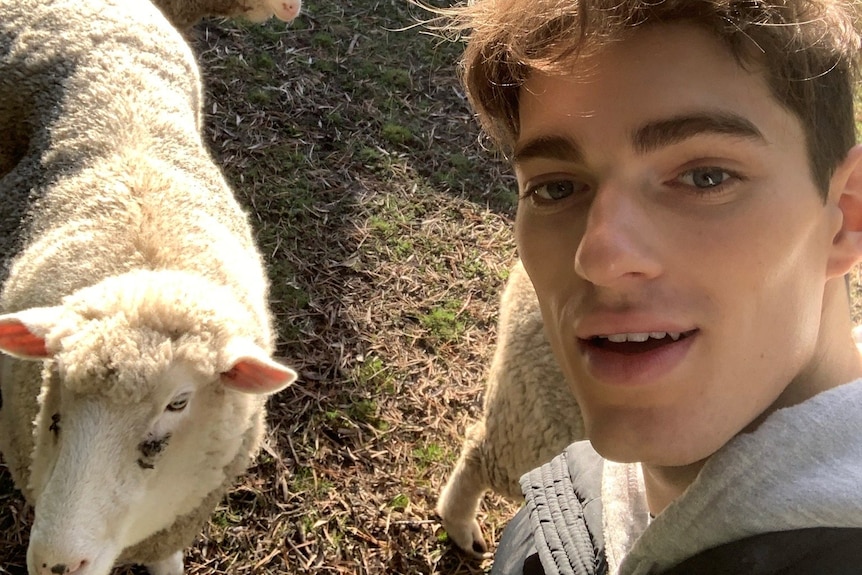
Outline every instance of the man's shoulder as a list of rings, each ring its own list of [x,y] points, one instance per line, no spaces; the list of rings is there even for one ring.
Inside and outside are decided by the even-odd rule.
[[[544,573],[538,560],[533,560],[537,565],[531,566],[527,564],[528,557],[538,557],[533,537],[533,532],[529,515],[529,511],[526,507],[522,507],[505,527],[494,558],[494,562],[491,573],[493,575],[543,575]]]
[[[593,563],[595,556],[603,557],[601,505],[601,479],[603,459],[592,448],[587,441],[573,443],[562,453],[546,464],[527,473],[520,480],[527,501],[525,505],[506,526],[496,552],[492,575],[543,575],[544,571],[541,564],[539,546],[544,554],[561,552],[583,556],[583,560]],[[548,530],[565,538],[572,532],[577,532],[570,523],[574,520],[580,522],[585,529],[580,532],[588,534],[587,540],[574,541],[560,549],[549,549]],[[558,505],[567,509],[580,509],[576,514],[565,514],[553,512]],[[567,485],[570,489],[560,489],[560,485]],[[551,535],[550,540],[560,540]]]

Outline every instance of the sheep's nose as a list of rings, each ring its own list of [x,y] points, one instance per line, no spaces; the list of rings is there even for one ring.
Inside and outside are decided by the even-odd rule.
[[[35,557],[34,563],[37,567],[37,571],[38,575],[72,575],[81,574],[88,562],[85,559],[62,562],[53,562],[55,558],[48,560]]]
[[[301,0],[273,0],[272,4],[270,4],[270,8],[277,18],[284,21],[289,22],[295,19],[299,14],[301,10],[302,2]]]

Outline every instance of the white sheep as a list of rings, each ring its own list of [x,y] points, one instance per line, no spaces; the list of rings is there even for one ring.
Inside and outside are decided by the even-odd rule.
[[[273,340],[265,270],[246,216],[203,144],[200,132],[201,85],[194,57],[180,35],[151,3],[122,0],[0,0],[0,135],[0,208],[0,223],[8,224],[11,212],[24,214],[0,297],[0,357],[0,449],[17,486],[35,510],[27,555],[29,574],[107,575],[114,564],[144,564],[153,575],[182,575],[184,552],[221,498],[257,452],[263,435],[266,397],[294,381],[296,372],[272,360]]]
[[[205,16],[238,17],[244,18],[252,22],[262,22],[273,16],[285,22],[290,22],[298,16],[301,10],[301,0],[152,0],[159,7],[168,19],[179,28],[187,28]]]
[[[584,438],[584,430],[579,407],[545,337],[541,314],[533,286],[520,260],[512,268],[501,298],[496,347],[486,384],[482,419],[468,428],[459,459],[438,499],[436,510],[450,539],[460,548],[476,554],[484,554],[488,548],[476,517],[482,494],[489,488],[513,501],[523,500],[518,481],[521,475],[554,457],[573,441]]]

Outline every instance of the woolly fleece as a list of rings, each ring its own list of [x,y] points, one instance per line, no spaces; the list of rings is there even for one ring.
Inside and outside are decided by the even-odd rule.
[[[223,368],[224,358],[211,357],[218,341],[240,335],[271,354],[273,343],[264,266],[252,238],[249,222],[201,140],[201,88],[198,68],[188,45],[151,3],[117,0],[0,0],[0,163],[0,228],[3,232],[0,313],[65,303],[68,324],[77,328],[75,337],[91,338],[83,349],[103,349],[104,356],[74,357],[72,351],[58,365],[1,358],[0,375],[4,402],[0,411],[0,447],[16,484],[34,506],[30,457],[39,438],[33,427],[51,414],[39,414],[38,396],[47,402],[48,384],[60,369],[71,389],[101,393],[124,402],[148,394],[142,384],[163,359],[159,350],[195,358],[197,368],[210,372]],[[121,561],[146,564],[161,559],[189,544],[235,477],[244,470],[259,447],[263,431],[264,397],[236,393],[232,406],[247,419],[229,432],[242,434],[240,451],[226,456],[220,485],[166,530],[124,551]],[[49,347],[70,349],[62,325],[49,338]],[[105,386],[87,390],[96,378]]]
[[[520,260],[512,268],[501,299],[497,334],[498,340],[486,384],[482,419],[468,428],[459,459],[438,500],[437,511],[450,538],[464,550],[480,553],[487,550],[476,516],[481,495],[489,488],[514,501],[523,500],[518,481],[522,474],[548,461],[575,440],[585,438],[580,410],[556,361],[544,333],[543,321],[533,286]]]

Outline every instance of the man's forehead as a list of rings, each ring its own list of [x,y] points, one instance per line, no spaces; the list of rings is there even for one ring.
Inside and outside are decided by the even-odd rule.
[[[531,93],[540,95],[542,80],[548,78],[563,79],[574,84],[589,86],[596,83],[608,83],[620,78],[642,80],[645,86],[650,86],[654,69],[682,69],[691,73],[690,80],[695,83],[709,80],[717,70],[736,73],[742,76],[759,76],[765,83],[768,68],[762,58],[763,54],[753,40],[749,41],[750,47],[731,45],[728,41],[694,23],[679,20],[678,22],[645,24],[617,37],[612,41],[603,38],[583,40],[583,44],[560,59],[528,67],[523,74],[518,97],[523,98]],[[652,60],[657,55],[661,55],[658,63]]]
[[[774,97],[761,66],[744,66],[714,37],[696,27],[677,24],[673,26],[655,25],[618,45],[587,57],[584,67],[575,62],[570,73],[531,72],[520,89],[518,102],[519,130],[514,144],[515,160],[523,159],[536,149],[535,139],[547,153],[547,137],[553,135],[569,135],[580,130],[623,130],[635,151],[642,153],[703,133],[771,141],[777,132],[786,128],[788,115],[801,130],[801,123]],[[656,34],[670,30],[675,34]]]

